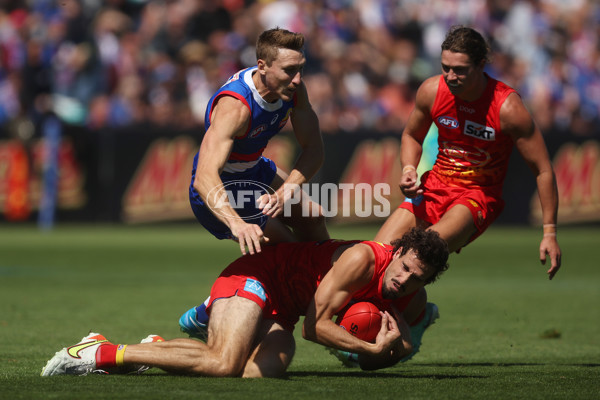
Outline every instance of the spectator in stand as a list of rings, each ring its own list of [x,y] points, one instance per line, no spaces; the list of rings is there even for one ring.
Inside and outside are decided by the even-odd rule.
[[[325,91],[314,98],[325,133],[365,131],[374,132],[402,132],[417,88],[424,78],[438,72],[439,54],[437,45],[450,25],[463,24],[472,26],[486,36],[495,38],[493,70],[488,71],[519,91],[543,130],[562,129],[583,135],[593,135],[600,120],[600,33],[600,3],[591,1],[461,1],[451,9],[444,0],[407,0],[391,1],[355,0],[350,2],[328,1],[317,4],[298,0],[272,1],[177,0],[166,3],[157,1],[138,2],[120,1],[97,2],[32,0],[11,2],[0,11],[0,126],[24,115],[32,119],[52,107],[67,123],[84,124],[91,117],[90,126],[97,125],[100,113],[90,109],[108,103],[105,126],[120,126],[142,122],[151,122],[178,127],[204,125],[200,110],[205,102],[203,93],[213,93],[221,82],[236,71],[255,64],[252,48],[260,32],[276,26],[304,33],[309,44],[305,78],[310,91]],[[133,74],[142,85],[132,98],[123,99],[123,86],[131,87]],[[204,46],[201,60],[189,61],[190,42]],[[125,115],[114,116],[122,101],[127,105]],[[11,93],[24,93],[20,104]],[[326,92],[332,92],[330,99],[317,99]],[[31,83],[32,73],[39,81]]]

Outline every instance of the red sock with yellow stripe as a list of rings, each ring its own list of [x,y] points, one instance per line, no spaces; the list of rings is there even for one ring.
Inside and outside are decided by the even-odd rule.
[[[103,369],[101,368],[106,368],[122,366],[124,362],[124,353],[127,345],[117,344],[119,345],[111,344],[106,344],[99,347],[96,353],[96,368]]]

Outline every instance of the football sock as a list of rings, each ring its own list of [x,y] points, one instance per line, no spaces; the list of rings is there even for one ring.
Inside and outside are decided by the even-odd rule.
[[[116,353],[116,365],[118,366],[122,366],[124,362],[124,355],[127,345],[118,345]]]
[[[204,302],[204,303],[199,306],[196,307],[196,320],[201,323],[206,325],[207,323],[208,325],[209,317],[206,311],[206,304],[209,300],[210,298]]]
[[[104,344],[98,347],[96,354],[96,368],[102,369],[103,368],[108,368],[123,365],[123,356],[126,345]]]

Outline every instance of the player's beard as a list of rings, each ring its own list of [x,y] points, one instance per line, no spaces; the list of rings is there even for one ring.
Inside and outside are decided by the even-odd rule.
[[[385,299],[394,299],[400,297],[400,293],[399,292],[395,290],[391,290],[389,287],[384,285],[382,288],[382,297]]]

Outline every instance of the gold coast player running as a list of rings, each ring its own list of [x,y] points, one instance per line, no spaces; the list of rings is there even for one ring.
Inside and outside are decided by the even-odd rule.
[[[401,159],[403,170],[400,187],[407,200],[387,219],[374,240],[388,242],[414,226],[429,227],[437,231],[447,241],[451,252],[457,251],[482,234],[501,212],[504,206],[502,187],[506,174],[510,155],[514,144],[535,175],[543,216],[543,237],[539,248],[540,260],[545,263],[548,255],[550,260],[549,279],[553,278],[561,264],[561,252],[556,235],[556,223],[558,207],[558,197],[555,177],[545,144],[541,133],[515,90],[486,74],[484,68],[488,59],[488,45],[481,35],[473,29],[459,26],[449,31],[441,47],[442,74],[427,79],[418,89],[415,106],[402,136]],[[424,174],[419,185],[416,169],[422,153],[422,144],[432,122],[436,124],[439,132],[439,153],[432,170]]]

